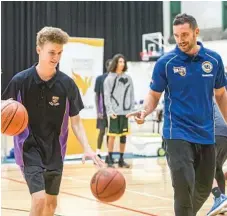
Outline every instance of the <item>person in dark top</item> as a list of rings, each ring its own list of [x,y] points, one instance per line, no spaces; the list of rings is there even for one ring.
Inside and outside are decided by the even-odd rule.
[[[106,132],[106,130],[108,126],[107,116],[106,112],[106,108],[104,102],[104,81],[108,75],[108,72],[105,73],[97,77],[96,79],[94,91],[95,91],[95,101],[97,113],[97,121],[96,128],[99,129],[99,134],[98,136],[96,153],[101,159],[100,151],[102,146],[104,136]],[[108,59],[105,64],[106,70],[106,72],[108,68],[110,63],[111,63],[111,59]],[[107,137],[107,144],[108,142],[108,135]]]
[[[66,145],[68,134],[68,121],[70,116],[72,130],[81,144],[84,150],[84,155],[82,160],[84,163],[86,158],[91,158],[97,166],[102,167],[103,163],[92,150],[88,143],[82,123],[80,119],[79,113],[84,107],[78,88],[72,79],[57,68],[59,62],[63,51],[63,45],[67,43],[69,38],[68,34],[59,28],[49,27],[45,27],[38,32],[36,44],[39,57],[38,63],[27,69],[16,74],[12,79],[5,90],[2,95],[2,100],[14,99],[22,103],[28,111],[29,121],[27,128],[20,134],[14,137],[15,160],[20,167],[29,189],[31,196],[31,207],[30,216],[50,216],[54,214],[57,204],[57,196],[59,192],[63,168],[63,163],[66,151]]]
[[[224,214],[227,210],[227,197],[225,194],[225,177],[222,168],[227,158],[227,126],[219,109],[217,104],[215,103],[214,102],[215,124],[215,129],[216,151],[216,169],[215,178],[213,182],[213,186],[211,191],[214,197],[214,203],[211,209],[208,213],[207,216],[222,214]],[[227,76],[226,74],[226,78],[227,80]]]

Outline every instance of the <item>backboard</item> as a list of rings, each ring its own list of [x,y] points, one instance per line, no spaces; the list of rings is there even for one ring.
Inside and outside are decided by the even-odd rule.
[[[165,51],[165,46],[168,45],[168,41],[164,38],[161,32],[154,32],[156,33],[152,33],[144,34],[142,36],[142,52],[140,53],[142,61],[155,61],[163,55]]]

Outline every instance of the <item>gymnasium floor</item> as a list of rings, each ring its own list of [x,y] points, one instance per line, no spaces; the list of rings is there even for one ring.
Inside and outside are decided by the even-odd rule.
[[[87,161],[85,165],[82,165],[80,161],[76,161],[66,162],[65,165],[61,189],[58,201],[58,207],[55,215],[62,216],[119,216],[140,216],[144,215],[157,216],[173,216],[173,194],[169,170],[167,166],[165,158],[136,158],[127,160],[132,164],[132,169],[120,169],[126,179],[127,185],[126,192],[120,200],[110,204],[100,203],[94,198],[90,191],[90,180],[96,169],[90,161]],[[30,196],[28,192],[27,187],[17,166],[13,164],[2,164],[1,175],[2,206],[1,215],[4,216],[28,216],[30,205]],[[205,216],[213,203],[211,195],[197,216]]]

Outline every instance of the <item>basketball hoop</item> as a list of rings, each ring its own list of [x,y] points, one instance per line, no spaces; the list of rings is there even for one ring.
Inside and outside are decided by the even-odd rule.
[[[141,53],[141,57],[142,61],[156,62],[161,56],[163,56],[167,49],[168,51],[169,47],[170,49],[168,41],[165,37],[164,38],[161,32],[155,32],[153,33],[147,33],[142,35],[142,51],[145,51],[145,53],[143,52]],[[148,54],[147,52],[148,50]]]
[[[151,51],[147,52],[148,51],[142,51],[144,52],[140,52],[141,60],[144,61],[149,61],[150,57],[152,56],[152,52]]]

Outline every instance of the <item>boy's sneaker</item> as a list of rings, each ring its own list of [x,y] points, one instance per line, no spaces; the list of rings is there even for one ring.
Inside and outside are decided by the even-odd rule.
[[[113,161],[114,160],[109,160],[107,164],[108,168],[109,167],[115,168]]]
[[[227,205],[227,196],[223,195],[225,194],[220,194],[222,195],[218,198],[214,198],[214,204],[210,211],[207,214],[207,216],[214,216],[220,213]]]
[[[108,160],[109,156],[107,155],[105,159],[105,163],[108,164]]]
[[[118,164],[119,167],[124,168],[130,168],[130,165],[125,162],[124,159],[119,159]]]
[[[109,156],[108,154],[105,159],[105,163],[108,164]],[[117,160],[113,158],[112,157],[113,164],[118,162],[117,161]]]
[[[110,167],[114,168],[114,162],[113,158],[110,158],[109,155],[107,155],[105,160],[105,164],[106,163],[108,167]]]

